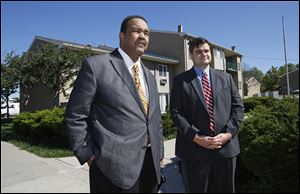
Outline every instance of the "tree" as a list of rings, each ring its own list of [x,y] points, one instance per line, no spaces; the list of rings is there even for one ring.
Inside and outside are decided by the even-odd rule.
[[[277,67],[272,66],[270,70],[268,70],[266,74],[263,78],[262,81],[261,90],[262,92],[269,91],[275,91],[279,89],[280,85],[280,75],[278,70]]]
[[[249,80],[249,78],[253,77],[259,82],[261,82],[264,75],[263,72],[256,67],[253,67],[248,70],[243,71],[243,74],[244,82],[248,80]]]
[[[281,86],[280,81],[280,76],[286,74],[286,66],[284,65],[278,68],[273,66],[271,68],[262,79],[261,91],[263,92],[268,91],[274,91],[279,90]],[[289,72],[299,68],[299,64],[295,65],[296,64],[289,63],[288,66],[288,70]]]
[[[18,66],[18,79],[23,87],[27,90],[29,90],[36,84],[41,84],[46,86],[50,91],[53,97],[53,104],[56,105],[59,94],[63,92],[69,81],[73,79],[73,77],[77,75],[83,58],[92,55],[92,51],[89,49],[81,49],[75,50],[68,47],[61,46],[52,44],[46,44],[39,50],[35,52],[27,52],[23,54],[21,62]],[[29,96],[23,96],[24,100],[29,100]]]
[[[36,58],[33,52],[24,52],[19,58],[19,60],[13,64],[14,70],[14,75],[13,75],[16,80],[18,80],[20,87],[24,91],[30,91],[34,84],[38,83],[38,78],[39,74],[37,69],[35,69],[35,60]],[[27,104],[28,101],[30,96],[26,94],[28,94],[28,92],[23,92],[19,94],[22,95],[21,100],[23,100],[19,103],[23,104]]]
[[[292,71],[298,68],[299,68],[299,64],[295,65],[296,64],[289,63],[288,66],[288,72]],[[283,66],[279,67],[278,72],[279,70],[279,75],[283,75],[286,74],[286,67],[284,64]]]
[[[16,78],[14,76],[15,70],[13,64],[17,62],[19,57],[13,54],[15,53],[12,52],[5,55],[4,64],[1,63],[1,98],[6,101],[6,106],[7,110],[6,112],[7,118],[8,120],[10,116],[9,111],[9,99],[10,95],[16,92],[18,87],[18,82]]]

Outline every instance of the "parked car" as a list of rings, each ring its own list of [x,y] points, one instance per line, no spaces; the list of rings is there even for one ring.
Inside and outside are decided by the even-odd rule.
[[[20,111],[20,103],[17,103],[9,102],[9,113],[7,113],[7,108],[6,104],[1,104],[1,118],[2,116],[6,118],[7,118],[8,114],[11,116],[14,115],[12,116],[17,115],[19,115]]]

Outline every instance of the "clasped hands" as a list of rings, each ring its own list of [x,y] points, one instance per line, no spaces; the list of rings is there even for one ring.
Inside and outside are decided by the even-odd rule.
[[[213,137],[209,136],[205,136],[201,135],[201,136],[196,135],[192,141],[199,145],[205,148],[213,150],[218,149],[219,149],[230,140],[232,136],[231,133],[221,133]]]

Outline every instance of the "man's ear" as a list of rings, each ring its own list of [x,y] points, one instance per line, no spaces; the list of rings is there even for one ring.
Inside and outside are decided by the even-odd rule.
[[[124,38],[125,35],[122,31],[121,33],[120,31],[119,36],[120,41],[122,41]]]

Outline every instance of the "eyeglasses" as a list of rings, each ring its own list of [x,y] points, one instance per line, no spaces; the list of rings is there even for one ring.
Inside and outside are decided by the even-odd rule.
[[[158,190],[160,190],[162,186],[166,181],[166,178],[163,173],[161,169],[160,173],[161,179],[159,186],[158,184]]]

